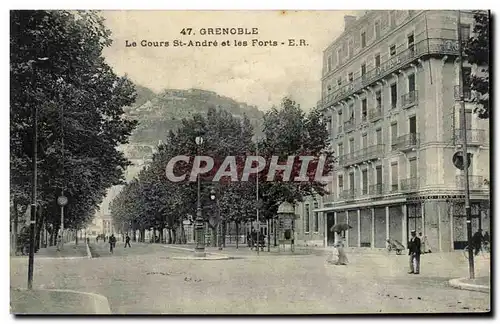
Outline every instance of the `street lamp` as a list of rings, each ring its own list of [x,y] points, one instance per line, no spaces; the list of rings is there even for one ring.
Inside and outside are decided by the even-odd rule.
[[[33,136],[33,145],[32,166],[33,170],[32,181],[32,197],[30,221],[30,242],[28,266],[28,289],[32,289],[34,262],[35,240],[35,226],[36,222],[37,200],[37,167],[38,133],[38,110],[37,103],[34,103],[32,112],[33,116],[32,120]],[[34,64],[48,60],[48,57],[43,57],[36,60],[30,60],[29,63],[33,69]],[[31,75],[31,86],[36,87],[36,73],[34,68]]]
[[[200,176],[198,172],[197,177],[197,208],[195,225],[196,231],[196,239],[195,256],[200,257],[205,257],[205,252],[204,231],[203,229],[204,225],[202,216],[201,199],[201,187]],[[203,137],[198,136],[194,139],[197,146],[197,155],[199,156],[200,147],[203,143]]]
[[[219,238],[221,236],[222,236],[221,217],[220,212],[219,201],[215,199],[217,198],[217,197],[214,189],[212,187],[210,194],[210,199],[216,203],[217,211],[217,234],[216,238],[217,240],[216,244],[219,250],[222,250],[221,242]]]

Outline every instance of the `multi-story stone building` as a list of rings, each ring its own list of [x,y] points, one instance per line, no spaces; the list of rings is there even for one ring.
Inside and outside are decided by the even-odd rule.
[[[336,223],[349,223],[353,228],[346,233],[349,247],[385,248],[387,238],[395,239],[406,245],[411,229],[423,233],[433,251],[448,251],[461,248],[466,244],[466,223],[464,207],[464,174],[452,164],[453,154],[461,149],[459,89],[458,34],[459,29],[464,39],[468,38],[473,29],[473,12],[460,12],[461,27],[457,29],[458,11],[430,11],[393,10],[389,11],[370,11],[359,18],[352,16],[345,16],[345,30],[324,52],[322,83],[322,98],[318,104],[323,108],[331,136],[331,145],[338,159],[329,187],[330,195],[322,197],[311,197],[304,203],[297,206],[301,219],[298,223],[297,244],[330,246],[335,239],[329,228]],[[466,101],[466,116],[468,151],[473,154],[469,174],[474,233],[479,227],[489,232],[489,121],[477,118],[473,111],[473,104]],[[465,82],[473,68],[465,62],[463,72]],[[465,101],[470,98],[470,91],[464,86]]]

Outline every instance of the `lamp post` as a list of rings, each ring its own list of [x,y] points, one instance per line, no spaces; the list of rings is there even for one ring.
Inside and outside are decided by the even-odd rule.
[[[28,289],[32,289],[34,262],[35,240],[35,226],[36,222],[37,200],[37,172],[38,126],[38,110],[37,103],[34,103],[32,110],[33,146],[32,165],[33,170],[32,181],[32,196],[30,222],[30,241],[28,269]],[[31,86],[36,88],[36,74],[33,68],[31,79]],[[48,60],[47,56],[36,60],[30,60],[31,68],[36,63]]]
[[[220,240],[220,236],[222,236],[221,217],[220,213],[219,200],[218,200],[214,189],[211,189],[210,195],[210,199],[216,203],[217,211],[217,227],[216,244],[219,250],[222,250],[221,242]]]
[[[196,239],[195,256],[200,257],[205,257],[205,248],[204,231],[203,229],[204,225],[202,216],[201,197],[201,181],[199,173],[197,175],[197,208],[195,225],[196,229]],[[200,147],[203,143],[203,139],[200,135],[195,138],[195,142],[197,146],[197,155],[199,155]]]

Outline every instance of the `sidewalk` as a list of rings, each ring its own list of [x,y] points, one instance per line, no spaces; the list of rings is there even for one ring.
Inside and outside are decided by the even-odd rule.
[[[57,246],[50,246],[46,248],[40,248],[38,252],[35,254],[35,258],[78,258],[87,257],[87,251],[86,247],[85,242],[81,242],[77,245],[75,245],[75,242],[69,242],[64,244],[63,249],[60,251],[57,250]],[[25,255],[26,256],[10,256],[16,258],[26,258],[29,256]]]
[[[109,304],[106,298],[100,295],[68,290],[47,290],[43,289],[35,290],[29,290],[10,287],[10,301],[11,313],[18,315],[30,315],[41,314],[46,315],[69,314],[75,315],[92,314],[110,314]]]
[[[458,278],[449,280],[449,285],[455,288],[466,290],[477,291],[486,293],[490,293],[491,287],[491,280],[490,276],[477,277],[477,275],[475,279],[463,278]]]

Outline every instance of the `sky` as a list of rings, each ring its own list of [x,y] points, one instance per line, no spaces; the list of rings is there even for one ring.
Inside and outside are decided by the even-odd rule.
[[[344,26],[344,14],[357,14],[351,11],[171,11],[105,11],[101,13],[106,19],[105,24],[112,33],[113,44],[104,50],[104,57],[119,75],[127,75],[133,82],[147,87],[156,92],[166,89],[182,89],[197,88],[214,91],[220,94],[248,104],[255,105],[262,110],[266,110],[274,105],[278,105],[283,97],[288,96],[300,104],[303,109],[308,110],[313,107],[320,98],[322,59],[322,52],[334,39],[342,33]],[[202,28],[258,28],[258,35],[200,35]],[[190,41],[217,40],[219,47],[173,47],[173,40]],[[279,46],[252,46],[252,39],[278,41]],[[141,47],[142,40],[155,42],[168,41],[169,47]],[[304,39],[308,46],[293,46],[281,45],[281,41],[288,44],[288,39]],[[193,35],[181,35],[183,28],[192,28]],[[248,46],[235,47],[235,41],[248,41]],[[229,41],[230,47],[221,47],[221,41]],[[135,40],[137,47],[127,46],[127,41],[130,46]]]

